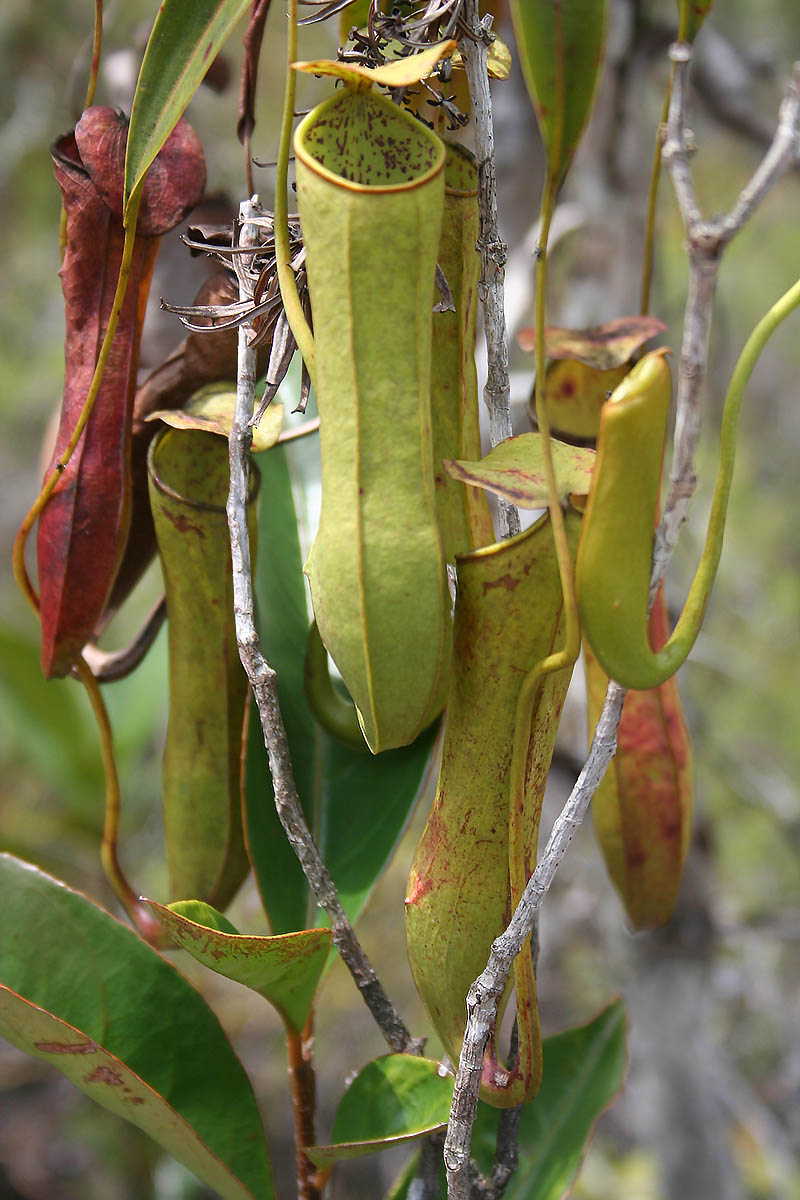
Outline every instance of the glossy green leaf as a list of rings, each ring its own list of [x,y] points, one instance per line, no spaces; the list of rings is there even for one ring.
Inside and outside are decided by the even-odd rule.
[[[259,631],[266,658],[277,672],[280,703],[291,752],[295,779],[306,816],[338,888],[340,898],[351,920],[355,920],[363,909],[375,883],[390,858],[422,786],[436,733],[435,728],[425,732],[411,746],[373,756],[334,740],[315,721],[305,697],[303,671],[309,622],[288,459],[297,465],[309,451],[301,444],[275,448],[261,458],[260,546],[255,578]],[[257,882],[274,933],[291,932],[313,924],[315,909],[305,878],[276,815],[263,737],[257,714],[252,713],[248,746],[246,823],[248,842]]]
[[[27,1001],[0,983],[0,1034],[19,1049],[56,1068],[93,1100],[117,1115],[135,1124],[222,1196],[235,1200],[249,1200],[254,1194],[232,1176],[223,1163],[218,1161],[183,1118],[137,1074],[80,1030]]]
[[[191,99],[207,71],[233,27],[249,6],[249,0],[191,0],[162,0],[147,46],[138,79],[132,107],[126,154],[124,199],[127,213],[130,196],[142,179]]]
[[[519,54],[525,79],[548,155],[549,174],[557,186],[562,181],[578,145],[590,111],[601,61],[606,17],[604,0],[511,0],[511,10]]]
[[[590,1022],[545,1039],[543,1045],[543,1082],[537,1097],[524,1108],[519,1128],[519,1167],[505,1194],[506,1200],[562,1200],[570,1188],[578,1171],[597,1120],[609,1106],[622,1086],[627,1066],[625,1041],[626,1019],[622,1002],[618,1000],[603,1010]],[[481,1104],[473,1134],[472,1151],[483,1171],[490,1169],[496,1140],[497,1113]]]
[[[338,1161],[364,1156],[428,1134],[447,1125],[453,1091],[454,1077],[443,1073],[439,1062],[406,1054],[393,1054],[374,1060],[358,1074],[340,1101],[332,1130],[333,1144],[306,1148],[307,1155],[317,1166],[328,1167]]]
[[[0,854],[0,896],[4,918],[0,926],[0,983],[18,997],[4,993],[0,1032],[19,1047],[57,1067],[89,1095],[142,1128],[227,1200],[267,1200],[274,1195],[263,1129],[250,1082],[216,1018],[200,995],[173,966],[130,930],[82,895],[26,863]]]
[[[678,0],[678,5],[680,17],[679,35],[689,42],[693,42],[712,6],[713,0]]]
[[[207,904],[197,901],[178,902],[168,907],[149,901],[148,905],[177,944],[208,968],[257,992],[276,1008],[293,1032],[300,1032],[306,1023],[320,977],[327,961],[331,937],[329,930],[310,930],[270,937],[243,935],[220,913]]]
[[[544,474],[541,434],[529,433],[506,439],[478,462],[445,460],[446,468],[451,475],[469,485],[484,488],[504,497],[521,508],[542,508],[548,505],[547,490]],[[588,494],[595,455],[593,450],[552,441],[552,450],[557,486],[561,500],[572,494]]]

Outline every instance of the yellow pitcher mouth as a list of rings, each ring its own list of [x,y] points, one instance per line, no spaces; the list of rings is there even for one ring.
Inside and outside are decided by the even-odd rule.
[[[419,187],[434,179],[445,167],[445,148],[440,139],[420,122],[379,94],[368,91],[346,90],[338,93],[317,107],[304,118],[294,134],[294,148],[297,159],[318,175],[336,185],[358,192],[378,194],[404,191]]]

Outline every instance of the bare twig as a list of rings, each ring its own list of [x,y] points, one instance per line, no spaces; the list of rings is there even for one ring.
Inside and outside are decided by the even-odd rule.
[[[298,1194],[298,1200],[319,1200],[322,1194],[316,1169],[304,1152],[305,1147],[315,1144],[316,1082],[312,1056],[313,1040],[313,1012],[303,1032],[294,1031],[287,1025],[286,1032],[289,1067],[289,1077],[295,1128],[295,1142]]]
[[[337,890],[313,840],[297,796],[287,739],[278,701],[276,675],[263,656],[255,626],[249,540],[246,515],[249,467],[248,451],[252,440],[251,420],[255,396],[255,352],[251,342],[252,332],[246,325],[239,329],[239,345],[236,411],[229,438],[231,480],[227,508],[232,553],[235,624],[240,657],[253,691],[262,724],[278,816],[318,903],[331,919],[333,941],[391,1049],[419,1054],[422,1045],[413,1039],[382,987],[340,903]],[[261,214],[254,202],[244,202],[240,209],[244,237],[257,238],[256,226],[248,225],[248,217]],[[246,255],[235,259],[243,299],[253,284]]]
[[[472,1194],[474,1200],[501,1200],[512,1177],[518,1166],[518,1129],[524,1106],[520,1105],[509,1109],[502,1110],[499,1117],[495,1156],[491,1174],[488,1180],[480,1180],[472,1185]]]
[[[512,435],[507,336],[504,303],[505,270],[507,247],[500,237],[498,228],[496,178],[492,108],[487,66],[487,48],[492,39],[489,27],[479,21],[478,0],[465,0],[463,18],[473,36],[462,39],[461,48],[473,110],[476,155],[478,159],[480,231],[477,247],[481,256],[482,269],[479,290],[482,303],[487,353],[487,379],[483,394],[489,415],[490,438],[492,447]],[[519,532],[521,527],[518,510],[506,500],[499,499],[499,537],[506,538]]]
[[[469,1148],[476,1111],[486,1043],[496,1023],[498,1007],[514,960],[530,935],[535,917],[576,830],[582,822],[592,797],[616,749],[616,736],[625,690],[611,683],[597,726],[589,755],[570,796],[555,823],[543,855],[529,881],[507,929],[493,944],[487,967],[471,987],[467,997],[468,1019],[456,1081],[444,1153],[448,1177],[448,1200],[470,1200]]]
[[[89,642],[84,648],[82,654],[96,680],[103,683],[117,681],[126,677],[138,666],[155,640],[166,618],[166,600],[162,596],[149,613],[142,628],[128,646],[118,651],[103,651],[93,642]]]
[[[777,180],[797,161],[800,144],[800,65],[796,69],[781,106],[778,127],[769,151],[729,213],[713,222],[704,221],[696,196],[688,160],[693,149],[685,123],[685,103],[691,47],[677,44],[670,52],[676,71],[663,153],[686,227],[689,256],[689,281],[678,383],[678,406],[670,490],[656,538],[650,595],[654,595],[666,570],[696,484],[692,462],[700,428],[700,393],[706,369],[711,310],[721,252]],[[529,936],[543,898],[615,750],[616,732],[626,691],[611,682],[587,761],[567,802],[554,825],[544,853],[505,932],[494,942],[487,968],[471,988],[467,999],[468,1019],[457,1076],[444,1154],[448,1171],[448,1200],[470,1200],[469,1148],[487,1040],[496,1023],[497,1009],[514,959]]]
[[[675,65],[674,85],[662,155],[671,179],[685,227],[689,262],[689,278],[678,379],[676,424],[670,488],[657,534],[651,583],[651,599],[655,594],[666,570],[697,483],[692,462],[701,424],[700,394],[707,367],[711,312],[722,252],[775,183],[797,160],[800,137],[800,64],[796,67],[780,108],[777,129],[768,151],[729,212],[713,221],[705,220],[699,207],[689,162],[694,149],[692,137],[686,126],[686,101],[692,47],[681,43],[670,48],[670,56]]]

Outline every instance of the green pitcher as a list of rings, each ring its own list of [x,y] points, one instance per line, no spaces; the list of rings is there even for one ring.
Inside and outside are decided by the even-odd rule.
[[[209,432],[167,429],[151,442],[148,464],[151,503],[167,599],[169,670],[169,718],[163,765],[163,814],[172,894],[175,899],[202,899],[220,908],[229,902],[248,873],[249,865],[242,832],[241,803],[244,722],[248,685],[240,660],[235,635],[230,547],[225,507],[229,484],[227,441]],[[257,469],[251,465],[248,517],[252,557],[256,550],[255,500],[259,481]]]
[[[434,494],[430,400],[432,300],[444,195],[444,147],[435,134],[398,107],[370,90],[345,88],[313,110],[299,125],[294,137],[298,202],[305,244],[314,329],[317,397],[321,421],[322,501],[320,525],[306,567],[318,630],[354,701],[366,741],[373,753],[410,743],[441,709],[451,641],[450,604]]]

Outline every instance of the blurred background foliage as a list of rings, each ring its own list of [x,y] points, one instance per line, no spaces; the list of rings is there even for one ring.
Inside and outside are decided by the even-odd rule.
[[[586,1200],[752,1200],[800,1197],[800,794],[800,570],[795,467],[800,449],[800,339],[795,318],[775,336],[746,398],[726,548],[705,628],[680,681],[695,748],[697,831],[675,920],[659,934],[629,934],[587,826],[577,836],[542,914],[539,1000],[546,1033],[589,1017],[615,993],[623,993],[630,1009],[630,1074],[625,1093],[601,1123],[575,1193]],[[0,545],[7,565],[14,533],[37,490],[44,430],[60,402],[63,326],[57,243],[59,203],[47,146],[77,118],[85,85],[92,5],[86,0],[6,0],[0,11],[0,239],[4,285],[0,293],[0,403],[2,407]],[[550,321],[580,327],[636,311],[647,172],[667,74],[665,50],[675,31],[672,0],[612,0],[607,62],[593,123],[564,190],[554,230]],[[93,721],[83,695],[72,681],[42,682],[35,625],[6,570],[0,577],[0,844],[114,907],[98,864],[103,784]],[[0,1044],[0,1200],[199,1200],[203,1190],[137,1132],[99,1110],[44,1068]],[[719,0],[699,38],[692,109],[698,148],[695,168],[701,200],[709,214],[727,208],[764,151],[793,58],[800,58],[800,18],[795,0]],[[669,600],[678,609],[700,553],[715,465],[715,428],[733,362],[755,320],[795,280],[800,262],[799,182],[797,170],[779,186],[725,255],[715,312],[697,497],[670,576]],[[123,857],[138,888],[162,899],[167,894],[158,802],[166,700],[164,635],[138,672],[107,690],[124,786]],[[495,88],[501,218],[509,246],[510,333],[531,323],[532,235],[542,174],[535,123],[518,72]],[[181,960],[217,1009],[254,1077],[273,1148],[280,1194],[291,1195],[291,1135],[280,1028],[252,995]],[[347,1075],[384,1048],[338,963],[327,981],[316,1027],[322,1137]],[[242,157],[235,130],[240,52],[235,34],[215,68],[221,90],[202,87],[188,113],[206,146],[214,214],[230,212],[244,191]],[[361,925],[367,949],[414,1031],[426,1028],[403,954],[402,902],[409,859],[426,814],[422,804]],[[109,1],[99,101],[127,108],[156,0]],[[175,322],[157,312],[158,296],[190,302],[204,269],[184,252],[175,233],[162,251],[143,351],[143,371],[157,364],[182,335]],[[686,275],[679,218],[666,179],[662,184],[653,311],[669,323],[668,344],[678,349]],[[283,10],[277,3],[270,15],[262,65],[254,153],[274,159],[282,75]],[[545,830],[574,779],[584,739],[579,680],[573,692],[548,796]],[[346,1170],[332,1185],[335,1200],[381,1195],[404,1160],[389,1153]],[[516,430],[528,429],[531,358],[511,347]],[[120,644],[160,588],[155,569],[108,639]],[[301,58],[334,51],[335,22],[302,33]],[[254,931],[264,928],[253,887],[236,900],[236,924]],[[325,85],[303,79],[299,107],[312,102]],[[272,173],[257,172],[265,203],[271,198]],[[498,28],[511,41],[510,26],[498,7]]]

